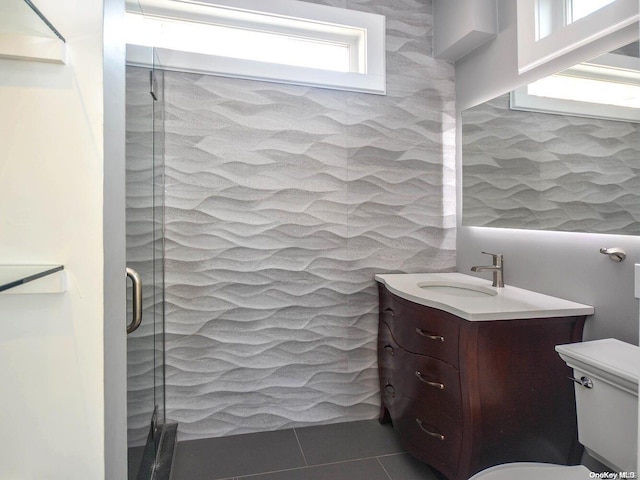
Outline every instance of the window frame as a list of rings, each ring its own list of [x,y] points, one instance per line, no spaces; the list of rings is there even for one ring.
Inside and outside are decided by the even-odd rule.
[[[385,16],[293,0],[201,0],[197,1],[175,0],[127,0],[127,10],[133,13],[141,13],[146,16],[224,25],[234,28],[248,28],[281,34],[296,34],[288,21],[303,20],[310,27],[304,31],[306,38],[316,38],[321,41],[336,41],[340,36],[340,28],[361,32],[359,38],[350,43],[350,50],[357,48],[357,55],[350,55],[351,70],[364,70],[364,72],[343,72],[265,62],[161,48],[154,48],[161,68],[168,70],[219,75],[223,76],[311,86],[386,95],[385,56]],[[127,61],[129,65],[150,66],[153,57],[150,53],[151,47],[127,44]]]
[[[529,94],[527,84],[510,92],[510,109],[517,110],[584,117],[636,123],[640,123],[640,109],[636,108],[559,98],[549,98]],[[558,73],[560,75],[589,79],[607,81],[614,83],[627,83],[640,85],[640,70],[635,60],[629,57],[612,53],[608,53]]]
[[[633,37],[637,38],[637,23],[640,18],[638,0],[618,0],[585,17],[579,19],[552,32],[548,35],[538,40],[537,9],[537,0],[517,0],[517,10],[518,72],[522,74],[597,40],[619,32],[623,35],[626,42],[620,44],[632,42]]]

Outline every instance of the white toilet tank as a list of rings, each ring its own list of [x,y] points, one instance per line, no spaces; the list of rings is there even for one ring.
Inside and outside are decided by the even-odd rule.
[[[574,378],[585,385],[576,383],[575,390],[579,442],[585,447],[589,454],[616,472],[633,472],[637,471],[638,439],[638,380],[640,376],[640,347],[613,339],[605,339],[586,342],[556,346],[556,350],[562,358],[573,370]]]

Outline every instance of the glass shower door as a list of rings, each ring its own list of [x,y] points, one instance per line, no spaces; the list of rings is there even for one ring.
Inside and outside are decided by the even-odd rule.
[[[138,277],[141,284],[141,319],[137,327],[135,316],[135,284],[128,287],[127,328],[128,426],[129,480],[147,480],[152,478],[160,443],[164,419],[164,311],[163,178],[164,144],[163,131],[164,113],[162,99],[162,75],[152,69],[136,67],[127,67],[126,130],[126,230],[127,264],[130,277]]]

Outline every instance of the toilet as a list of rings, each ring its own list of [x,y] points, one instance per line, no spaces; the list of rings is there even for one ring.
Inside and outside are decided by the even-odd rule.
[[[640,347],[613,339],[604,339],[579,343],[555,346],[556,351],[572,370],[575,384],[578,439],[590,455],[608,467],[621,478],[637,478],[638,432],[638,380],[640,376]],[[538,480],[542,479],[583,480],[594,478],[605,478],[592,473],[584,465],[570,466],[525,462],[497,465],[475,474],[468,480]],[[632,472],[636,472],[636,477],[632,476]],[[624,472],[630,473],[625,477]]]

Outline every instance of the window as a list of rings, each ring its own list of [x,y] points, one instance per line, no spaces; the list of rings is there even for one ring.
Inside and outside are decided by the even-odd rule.
[[[591,14],[614,2],[616,0],[537,0],[537,26],[536,39],[539,40],[548,36],[559,29]]]
[[[213,3],[159,0],[143,0],[128,5],[127,20],[128,62],[134,64],[148,64],[148,47],[155,47],[162,69],[198,72],[383,94],[386,86],[385,75],[384,44],[385,18],[381,16],[292,0],[273,2],[254,0],[220,0]]]
[[[548,62],[574,55],[575,51],[589,44],[612,46],[617,43],[630,42],[638,37],[637,23],[640,17],[638,0],[517,0],[517,35],[518,69],[519,74],[535,69]]]
[[[609,53],[553,75],[540,79],[511,93],[511,108],[517,110],[534,111],[635,122],[640,122],[640,62],[639,58],[613,53]]]
[[[624,107],[640,108],[640,85],[611,82],[604,80],[558,75],[553,75],[527,85],[527,94],[539,97],[552,98]]]
[[[615,1],[616,0],[566,0],[567,24],[571,23],[591,14]]]

